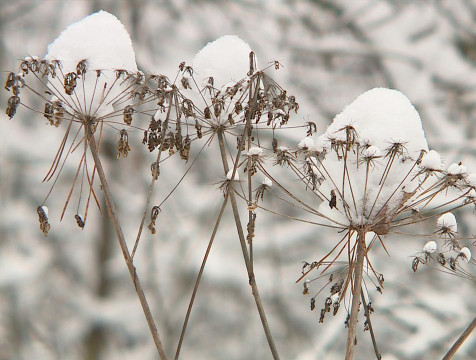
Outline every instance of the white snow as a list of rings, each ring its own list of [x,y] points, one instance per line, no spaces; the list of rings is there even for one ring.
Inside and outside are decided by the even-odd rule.
[[[310,149],[314,148],[314,140],[310,137],[305,137],[299,142],[298,147],[302,149]]]
[[[41,208],[45,214],[47,218],[48,216],[48,207],[44,205],[42,206],[41,207]]]
[[[466,180],[468,184],[469,185],[473,187],[476,187],[476,173],[470,173],[466,178]]]
[[[236,35],[225,35],[212,42],[209,42],[195,57],[193,61],[193,66],[196,78],[205,85],[208,81],[209,77],[213,77],[215,87],[220,89],[231,82],[236,82],[247,76],[250,68],[249,57],[251,50],[250,46]]]
[[[352,223],[356,224],[370,222],[378,215],[380,219],[391,219],[393,211],[400,206],[405,192],[412,193],[418,186],[418,179],[411,181],[414,177],[408,176],[420,155],[422,150],[429,151],[422,127],[420,116],[406,96],[399,91],[382,88],[375,88],[364,93],[337,115],[324,134],[329,141],[335,140],[346,141],[348,136],[346,128],[352,127],[350,134],[357,143],[367,146],[359,152],[352,150],[347,152],[347,168],[344,172],[343,147],[338,158],[335,151],[328,152],[322,166],[327,170],[326,177],[319,190],[328,197],[333,189],[337,195],[337,208],[330,208],[327,200],[320,204],[319,212],[340,223]],[[390,158],[389,149],[396,143],[403,144],[400,148],[406,160],[401,162],[402,157],[397,154],[381,187],[381,181]],[[362,163],[361,156],[382,157],[370,164]],[[343,182],[343,173],[347,176]],[[344,199],[339,195],[344,193]],[[349,210],[344,212],[345,206]],[[344,201],[347,205],[343,206]]]
[[[249,156],[261,156],[263,153],[263,149],[259,147],[253,146],[255,147],[250,147],[250,148],[245,154]]]
[[[90,68],[95,70],[98,69],[104,70],[121,69],[137,72],[137,66],[135,60],[135,55],[132,45],[131,39],[127,31],[119,20],[113,15],[104,11],[99,11],[67,27],[54,42],[48,46],[48,53],[45,57],[50,60],[61,60],[64,74],[75,71],[78,62],[86,59]]]
[[[463,247],[460,251],[459,256],[463,258],[465,262],[469,262],[471,259],[472,254],[471,253],[470,249],[466,247]]]
[[[230,169],[226,176],[227,180],[232,180],[233,170],[232,168],[231,171]],[[233,179],[234,180],[238,181],[239,179],[238,169],[237,171],[236,169],[235,175]]]
[[[461,164],[453,163],[447,168],[447,172],[452,175],[463,175],[467,173],[468,172],[467,167]]]
[[[336,294],[331,295],[331,297],[330,297],[332,302],[335,303],[337,303],[339,300],[339,293],[334,293]]]
[[[434,241],[429,241],[424,245],[423,250],[423,252],[429,254],[434,253],[437,249],[437,243]]]
[[[279,146],[278,149],[280,151],[285,152],[289,151],[289,147],[285,146]]]
[[[455,216],[450,212],[449,212],[440,216],[437,221],[437,227],[441,229],[447,229],[452,232],[457,232],[457,224]]]
[[[442,164],[440,154],[434,150],[430,150],[428,153],[423,156],[421,162],[420,166],[425,169],[432,170],[439,170],[442,168]]]
[[[314,146],[312,150],[316,151],[321,153],[327,151],[329,148],[330,150],[330,144],[329,140],[326,135],[327,134],[322,134],[324,135],[319,136],[315,142],[314,141]]]
[[[272,182],[268,177],[264,177],[263,182],[262,180],[262,184],[270,187],[272,186]]]
[[[381,151],[377,146],[373,145],[372,145],[362,151],[362,154],[364,157],[375,158],[383,156]]]
[[[422,127],[419,114],[406,96],[397,90],[382,88],[374,88],[362,94],[335,117],[332,123],[325,132],[329,135],[342,133],[341,129],[348,125],[353,126],[361,138],[368,139],[370,145],[375,145],[382,149],[386,149],[390,146],[392,142],[401,141],[405,141],[405,146],[410,156],[418,157],[421,150],[428,150],[428,148]]]
[[[107,94],[107,99],[114,99],[128,86],[120,81],[115,82],[116,78],[115,70],[120,69],[134,73],[138,71],[131,39],[127,31],[118,19],[113,15],[104,11],[99,11],[67,27],[53,43],[48,46],[48,52],[45,58],[49,60],[61,60],[61,73],[65,75],[76,71],[77,64],[81,61],[86,60],[86,68],[87,72],[76,79],[77,85],[74,90],[76,95],[72,95],[76,103],[70,111],[94,113],[98,117],[114,111],[114,104],[102,99],[103,94]],[[49,77],[50,86],[63,90],[63,76],[58,76],[54,78]],[[101,70],[101,75],[98,80],[96,70]],[[64,94],[60,96],[68,99],[71,95]],[[94,95],[94,99],[90,98]]]

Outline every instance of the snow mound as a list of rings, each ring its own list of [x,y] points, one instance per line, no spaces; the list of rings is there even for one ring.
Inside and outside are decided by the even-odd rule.
[[[422,168],[430,170],[441,170],[442,166],[441,158],[439,154],[439,153],[434,150],[431,150],[430,152],[426,154],[422,157],[421,166]]]
[[[90,69],[107,69],[111,70],[122,69],[137,73],[137,66],[130,36],[121,22],[113,15],[104,11],[99,11],[67,27],[54,42],[49,45],[46,59],[51,60],[61,60],[64,73],[75,71],[77,63],[86,59]]]
[[[198,79],[205,84],[208,82],[209,77],[213,77],[214,81],[214,85],[217,89],[221,89],[225,85],[231,82],[235,83],[245,77],[250,69],[250,55],[251,50],[250,46],[236,35],[225,35],[212,42],[209,42],[202,50],[198,52],[193,61],[193,68]]]
[[[426,253],[430,254],[435,252],[437,249],[437,245],[435,241],[429,241],[424,245],[423,250],[423,252]]]
[[[344,127],[349,125],[353,126],[361,139],[365,139],[369,145],[374,145],[382,149],[386,149],[390,146],[392,142],[403,142],[410,156],[418,156],[421,150],[429,150],[422,127],[420,116],[407,97],[399,91],[385,88],[374,88],[362,94],[335,117],[332,123],[327,129],[326,133],[329,137],[338,132]]]
[[[440,216],[437,221],[437,227],[441,229],[446,229],[452,232],[457,232],[457,222],[455,217],[452,213],[448,212]]]
[[[49,87],[62,90],[66,94],[59,94],[51,100],[65,99],[65,106],[70,113],[93,114],[97,118],[112,113],[115,109],[115,101],[123,106],[127,105],[125,101],[119,102],[119,95],[127,89],[128,84],[121,79],[117,82],[116,70],[125,70],[136,75],[138,71],[130,36],[119,20],[113,15],[104,11],[99,11],[69,26],[60,35],[48,48],[48,52],[45,58],[51,61],[60,60],[60,71],[56,71],[62,76],[49,77]],[[75,85],[69,91],[63,87],[69,76]],[[84,66],[86,71],[78,71],[80,61]]]
[[[357,225],[373,224],[372,229],[380,234],[384,234],[388,232],[390,222],[398,210],[418,187],[418,180],[414,176],[410,176],[422,151],[429,151],[419,115],[407,97],[397,90],[376,88],[366,92],[359,96],[339,114],[335,118],[324,134],[327,139],[327,144],[321,139],[321,145],[323,149],[331,147],[322,163],[321,173],[326,177],[319,190],[330,201],[323,201],[319,207],[320,212],[337,223]],[[335,206],[329,204],[333,203],[332,194],[335,194]]]

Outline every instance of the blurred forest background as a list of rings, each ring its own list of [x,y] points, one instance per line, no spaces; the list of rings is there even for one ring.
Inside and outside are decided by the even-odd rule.
[[[299,118],[315,122],[321,134],[335,115],[364,91],[377,86],[395,88],[406,94],[420,113],[430,148],[440,151],[447,165],[462,160],[469,169],[476,169],[476,3],[472,0],[345,0],[258,1],[120,0],[1,0],[0,5],[0,68],[3,82],[8,71],[15,71],[24,55],[45,55],[47,47],[67,25],[103,8],[117,16],[131,34],[139,68],[148,73],[162,73],[174,78],[181,60],[190,63],[197,50],[223,34],[236,34],[252,46],[262,67],[278,59],[284,66],[270,74],[300,102]],[[50,184],[42,183],[63,133],[46,125],[45,119],[21,108],[15,119],[9,122],[3,110],[0,119],[0,359],[157,359],[154,345],[109,221],[94,208],[83,231],[76,226],[74,201],[60,223],[59,219],[76,167],[69,161],[47,204],[52,228],[47,239],[39,230],[36,209],[49,191]],[[372,320],[383,359],[440,359],[476,314],[476,283],[423,267],[413,274],[410,258],[422,248],[427,238],[389,234],[386,243],[390,258],[381,247],[373,249],[373,264],[385,277],[385,288],[381,296],[372,285],[368,289],[375,311]],[[144,234],[135,261],[169,355],[174,352],[195,278],[223,197],[216,184],[225,179],[216,148],[209,148],[169,201],[165,203],[157,221],[158,235]],[[335,245],[335,232],[289,221],[259,212],[255,242],[255,272],[269,320],[282,359],[342,359],[345,345],[344,312],[319,324],[319,311],[310,312],[308,297],[302,295],[302,285],[294,283],[301,273],[302,260],[317,261]],[[231,215],[228,209],[207,265],[181,354],[183,359],[271,359],[254,303]],[[143,208],[150,175],[151,154],[140,144],[142,133],[130,134],[131,154],[119,164],[115,155],[117,138],[109,137],[103,155],[126,235],[131,247]],[[179,159],[169,160],[152,202],[161,202],[186,169]],[[476,234],[473,208],[456,213],[462,236]],[[368,333],[364,333],[360,324],[356,359],[372,359],[373,351]],[[454,359],[476,359],[476,338],[473,333]],[[432,221],[413,230],[430,235],[436,229]],[[305,130],[286,139],[293,146],[305,135]],[[1,103],[5,105],[8,93],[0,92]]]

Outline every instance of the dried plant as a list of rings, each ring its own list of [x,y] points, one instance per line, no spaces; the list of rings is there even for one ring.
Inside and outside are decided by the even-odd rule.
[[[400,228],[438,217],[436,232],[422,237],[441,238],[445,251],[437,252],[437,242],[429,240],[411,262],[414,272],[422,263],[459,276],[475,279],[466,265],[475,261],[471,256],[470,239],[460,238],[452,211],[474,203],[476,199],[476,179],[460,162],[443,170],[438,153],[429,150],[416,111],[402,94],[389,89],[375,89],[363,94],[352,112],[347,109],[335,119],[324,135],[314,140],[315,122],[291,124],[300,104],[266,72],[271,68],[279,69],[279,62],[273,62],[262,70],[258,69],[254,52],[249,52],[247,73],[225,84],[218,84],[217,77],[197,78],[197,69],[182,62],[173,81],[164,75],[153,75],[125,69],[92,68],[87,58],[72,65],[56,59],[28,57],[21,61],[18,73],[9,73],[4,87],[13,94],[7,101],[6,113],[11,119],[22,106],[44,116],[50,125],[64,130],[63,139],[44,181],[54,181],[51,190],[37,209],[41,230],[46,237],[50,228],[46,203],[70,153],[83,151],[62,214],[62,219],[78,182],[87,202],[82,205],[80,195],[74,217],[79,227],[85,228],[91,198],[100,209],[95,177],[99,177],[108,212],[160,357],[167,358],[137,273],[134,258],[146,219],[150,219],[148,228],[152,234],[161,233],[155,224],[163,204],[180,184],[204,149],[213,144],[218,148],[225,178],[220,185],[224,198],[193,289],[175,355],[178,360],[201,278],[226,206],[230,202],[251,289],[273,358],[279,359],[260,295],[254,271],[253,243],[258,222],[257,209],[335,230],[339,238],[330,252],[318,260],[304,263],[302,270],[303,295],[310,295],[315,280],[325,277],[327,283],[309,298],[311,311],[316,309],[318,295],[328,288],[319,315],[319,322],[323,323],[328,312],[335,316],[343,306],[347,314],[348,337],[345,359],[353,359],[359,310],[362,303],[365,318],[364,329],[370,331],[377,358],[381,358],[370,319],[374,309],[364,285],[367,277],[380,293],[384,288],[384,277],[372,264],[369,255],[378,242],[385,249],[386,236],[393,233],[401,234]],[[111,131],[117,138],[117,160],[127,157],[135,145],[130,130],[141,130],[143,146],[158,155],[150,167],[151,177],[146,201],[132,252],[127,247],[101,160],[101,142],[106,133]],[[188,164],[187,170],[171,192],[160,204],[151,206],[153,188],[163,174],[160,168],[164,153],[167,157],[178,156]],[[297,147],[282,145],[275,132],[279,130],[300,129],[308,135]],[[269,203],[270,198],[301,212],[301,217],[278,213]],[[374,104],[375,98],[389,106],[359,118],[358,112]],[[40,109],[21,100],[24,91],[34,95],[42,104]],[[241,198],[248,213],[247,225],[243,226],[239,211]],[[377,120],[389,120],[390,130],[380,132]],[[413,134],[405,139],[398,130],[400,126]],[[291,177],[292,183],[286,182],[283,173]],[[197,142],[201,144],[197,151],[193,146]]]

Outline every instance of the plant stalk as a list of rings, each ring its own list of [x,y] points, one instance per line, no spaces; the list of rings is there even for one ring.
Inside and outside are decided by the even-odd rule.
[[[258,311],[265,334],[274,360],[279,360],[279,356],[271,332],[266,316],[255,279],[255,276],[251,264],[244,233],[240,218],[236,199],[232,183],[231,183],[228,190],[230,194],[230,199],[241,247],[246,267],[248,273],[249,283],[252,289],[252,293],[255,300]],[[218,134],[219,145],[225,174],[228,174],[229,170],[227,157],[223,135],[223,130],[219,130],[217,134]],[[241,148],[241,142],[239,145],[239,150],[235,164],[234,172],[236,172]],[[248,120],[244,133],[245,135],[248,127],[249,119]],[[244,141],[244,135],[243,137],[241,141]]]
[[[97,147],[93,132],[92,133],[90,125],[86,125],[86,130],[90,149],[97,169],[105,198],[108,214],[110,219],[113,224],[124,258],[130,274],[143,310],[145,316],[154,342],[161,360],[167,360],[167,357],[163,348],[163,346],[149,306],[131,257],[120,225],[115,206],[101,161],[99,156]]]
[[[453,357],[464,342],[469,336],[476,327],[476,318],[474,318],[472,322],[470,324],[465,330],[443,358],[442,360],[449,360],[453,358]]]
[[[360,304],[360,296],[362,287],[363,271],[363,266],[365,255],[365,232],[359,230],[357,238],[357,256],[354,267],[353,272],[354,279],[353,283],[351,312],[350,319],[348,323],[348,334],[345,358],[345,360],[351,360],[353,359],[356,342],[356,331],[357,321]]]
[[[201,278],[203,274],[205,266],[219,226],[225,209],[228,201],[229,195],[231,191],[227,191],[221,208],[216,222],[208,245],[196,280],[185,318],[175,356],[174,360],[178,360],[185,335],[186,330],[191,313],[195,298],[197,293]]]

